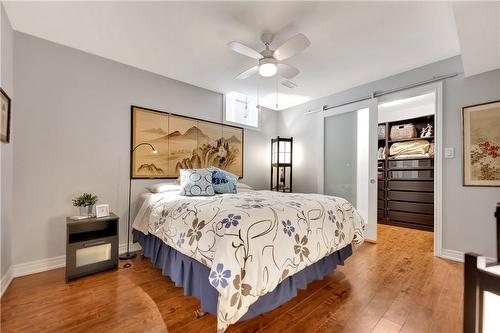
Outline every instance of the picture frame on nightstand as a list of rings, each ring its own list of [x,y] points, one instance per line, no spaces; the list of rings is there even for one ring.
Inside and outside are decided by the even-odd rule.
[[[99,218],[104,217],[108,217],[110,214],[109,206],[110,205],[106,204],[95,205],[96,213],[96,217]]]

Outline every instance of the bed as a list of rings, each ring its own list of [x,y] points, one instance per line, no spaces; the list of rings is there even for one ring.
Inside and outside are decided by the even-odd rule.
[[[201,310],[217,316],[217,332],[224,332],[231,323],[252,318],[277,307],[295,296],[298,288],[305,289],[309,281],[320,279],[331,273],[351,255],[353,245],[363,242],[364,221],[350,203],[341,198],[316,194],[296,194],[265,191],[243,190],[236,194],[225,194],[206,197],[182,197],[175,191],[153,194],[143,197],[143,202],[133,224],[133,235],[142,247],[146,256],[179,286],[184,288],[184,294],[197,297],[201,304]]]

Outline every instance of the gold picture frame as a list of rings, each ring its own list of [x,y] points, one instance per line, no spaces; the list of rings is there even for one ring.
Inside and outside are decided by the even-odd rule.
[[[500,100],[474,105],[462,107],[463,151],[463,186],[500,186]]]
[[[132,106],[131,137],[131,179],[171,179],[179,177],[179,169],[202,168],[212,166],[220,168],[243,178],[244,134],[243,128],[155,110],[137,106]]]
[[[5,143],[10,143],[11,111],[11,99],[1,87],[0,89],[0,142]]]

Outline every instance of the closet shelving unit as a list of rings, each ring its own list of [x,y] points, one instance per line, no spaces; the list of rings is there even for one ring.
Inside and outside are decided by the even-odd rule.
[[[394,225],[432,231],[434,227],[434,157],[395,158],[389,155],[390,146],[397,142],[403,142],[421,139],[434,143],[434,136],[424,138],[420,138],[420,132],[427,124],[431,124],[434,132],[434,115],[379,124],[385,127],[385,138],[378,138],[378,147],[385,147],[386,157],[378,160],[378,223]],[[406,124],[413,123],[417,129],[417,138],[396,140],[390,140],[390,130],[392,126]]]

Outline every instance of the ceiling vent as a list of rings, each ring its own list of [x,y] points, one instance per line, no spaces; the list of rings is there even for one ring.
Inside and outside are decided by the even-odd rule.
[[[285,80],[281,82],[282,85],[288,88],[292,89],[297,87],[299,86],[295,83],[289,80]]]

